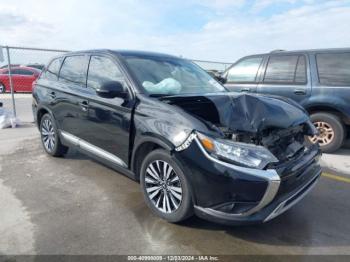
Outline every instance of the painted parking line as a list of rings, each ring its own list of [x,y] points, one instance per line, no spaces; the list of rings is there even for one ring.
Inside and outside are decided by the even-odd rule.
[[[323,178],[324,177],[328,177],[327,178],[339,181],[347,183],[350,183],[350,178],[348,178],[341,176],[336,175],[327,173],[322,173]]]

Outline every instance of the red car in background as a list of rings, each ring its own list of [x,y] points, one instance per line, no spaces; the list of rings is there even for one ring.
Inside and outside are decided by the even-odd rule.
[[[12,82],[13,84],[14,92],[32,92],[32,83],[37,79],[41,72],[41,71],[35,68],[20,66],[16,67],[11,67]],[[0,93],[11,92],[9,77],[8,73],[8,69],[1,69],[0,72]]]

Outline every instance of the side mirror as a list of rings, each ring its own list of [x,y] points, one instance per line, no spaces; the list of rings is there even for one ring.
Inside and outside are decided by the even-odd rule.
[[[96,91],[97,95],[104,98],[116,98],[114,97],[126,98],[128,97],[128,93],[123,86],[123,85],[121,82],[117,81],[109,81],[101,84],[101,85]]]

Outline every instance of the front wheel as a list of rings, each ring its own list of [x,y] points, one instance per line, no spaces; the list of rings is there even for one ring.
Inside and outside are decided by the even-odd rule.
[[[0,93],[5,93],[6,92],[6,88],[5,88],[4,84],[0,83]]]
[[[47,113],[43,116],[42,117],[40,123],[40,129],[42,145],[47,153],[53,156],[61,156],[66,153],[68,149],[67,147],[62,145],[61,143],[55,123],[51,115]]]
[[[151,210],[160,217],[170,222],[176,223],[184,220],[190,217],[193,213],[193,208],[190,185],[180,166],[174,158],[166,150],[156,150],[147,155],[141,167],[140,182],[145,201]]]
[[[319,112],[321,113],[315,113],[310,116],[311,120],[319,132],[319,135],[317,136],[310,137],[310,141],[313,143],[319,143],[321,150],[326,153],[331,153],[335,151],[341,147],[343,143],[346,136],[345,128],[341,121],[339,117],[333,114],[329,113]]]

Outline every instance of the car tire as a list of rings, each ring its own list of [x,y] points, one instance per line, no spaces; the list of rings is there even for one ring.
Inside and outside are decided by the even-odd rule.
[[[193,215],[193,204],[190,184],[177,160],[166,151],[161,149],[157,149],[148,154],[144,160],[141,166],[140,182],[145,201],[149,208],[158,216],[172,223],[176,223],[185,220]]]
[[[50,155],[55,157],[59,157],[63,155],[68,151],[68,147],[65,146],[61,143],[56,125],[54,120],[52,116],[48,113],[44,115],[43,115],[40,122],[40,131],[42,144],[46,152]]]
[[[0,83],[0,93],[5,93],[6,91],[5,85],[2,83]]]
[[[331,153],[335,151],[340,148],[343,144],[344,140],[346,136],[346,131],[344,126],[341,120],[338,116],[330,113],[320,112],[319,113],[315,113],[310,116],[311,120],[318,130],[319,130],[320,134],[319,136],[310,137],[311,143],[319,142],[320,147],[323,153]]]

